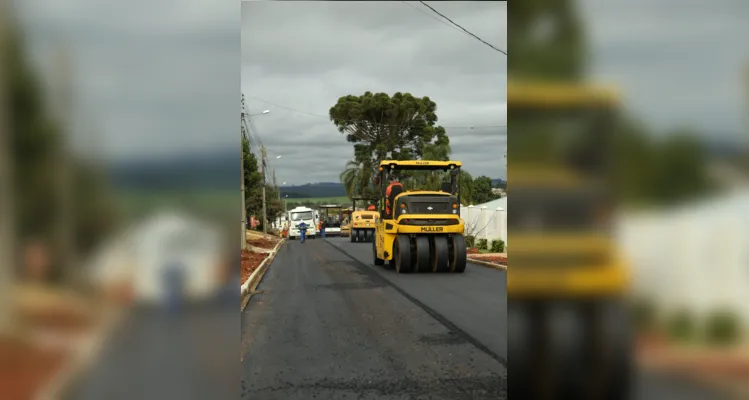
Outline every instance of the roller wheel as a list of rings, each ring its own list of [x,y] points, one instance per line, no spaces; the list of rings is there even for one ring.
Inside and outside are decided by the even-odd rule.
[[[394,248],[393,259],[395,262],[395,268],[398,273],[408,273],[412,272],[411,248],[409,236],[403,235],[398,235],[394,243]]]
[[[508,359],[513,360],[512,373],[508,374],[508,386],[512,388],[512,392],[518,394],[519,398],[539,398],[538,393],[532,393],[539,385],[534,383],[536,376],[534,368],[538,348],[534,342],[534,334],[540,334],[539,330],[534,328],[531,308],[523,302],[510,300],[507,305],[507,335],[506,339]]]
[[[350,242],[353,243],[355,242],[356,236],[356,231],[352,229],[349,233],[350,238]]]
[[[467,261],[466,245],[464,236],[460,235],[454,235],[449,239],[450,249],[450,271],[457,273],[463,273],[466,267]]]
[[[449,272],[450,268],[449,256],[448,241],[446,237],[442,236],[434,236],[431,242],[431,252],[430,256],[431,260],[431,270],[434,272]]]
[[[381,266],[385,264],[385,260],[381,259],[378,258],[377,255],[376,243],[373,242],[372,244],[372,248],[373,254],[374,265],[379,266]]]
[[[374,231],[370,229],[369,228],[366,232],[366,239],[368,242],[372,242],[373,240],[374,235]]]
[[[365,240],[365,232],[363,229],[359,229],[358,231],[357,229],[357,242],[364,242]]]
[[[596,389],[608,399],[622,400],[631,398],[631,392],[632,378],[634,373],[631,355],[632,351],[632,330],[629,315],[625,304],[620,301],[606,301],[598,304],[595,310],[595,339],[597,346],[596,353],[601,358],[597,363],[595,371],[600,374],[598,378],[602,386]]]
[[[550,304],[546,317],[547,337],[550,352],[552,373],[554,380],[555,398],[584,398],[589,386],[590,379],[585,368],[588,342],[586,332],[585,315],[579,304],[573,303],[569,304],[563,303],[561,304]]]
[[[415,239],[415,255],[416,255],[414,264],[415,272],[431,272],[432,270],[430,260],[430,247],[429,238],[426,236],[417,236]]]

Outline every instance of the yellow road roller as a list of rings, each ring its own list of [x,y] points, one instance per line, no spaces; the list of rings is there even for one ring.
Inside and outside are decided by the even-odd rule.
[[[399,273],[424,272],[450,272],[461,273],[465,271],[467,259],[464,235],[464,222],[460,216],[460,171],[462,164],[458,161],[436,161],[414,160],[405,161],[383,160],[379,166],[379,171],[374,182],[379,188],[378,215],[375,225],[375,240],[372,245],[374,265],[393,268]],[[435,177],[442,182],[439,189],[420,187],[420,178],[424,178],[422,186],[429,186],[428,182],[434,182]],[[403,183],[398,182],[398,176],[404,175]],[[403,184],[415,187],[408,190]]]
[[[350,241],[353,243],[360,242],[373,242],[375,231],[375,222],[379,214],[376,210],[369,210],[367,209],[370,204],[375,202],[374,200],[362,197],[351,197],[353,211],[350,218]],[[357,210],[357,204],[364,205],[363,209]]]
[[[607,88],[583,83],[549,82],[508,82],[508,114],[512,119],[508,156],[512,171],[508,176],[509,207],[508,230],[513,239],[512,264],[507,271],[508,321],[508,356],[512,363],[509,385],[517,398],[560,398],[627,399],[632,376],[632,333],[626,301],[629,285],[629,270],[617,247],[612,224],[615,217],[617,191],[615,169],[617,122],[619,100],[617,94]]]

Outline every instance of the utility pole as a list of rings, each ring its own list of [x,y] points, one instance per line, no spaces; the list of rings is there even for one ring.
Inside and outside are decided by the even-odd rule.
[[[59,264],[66,282],[74,284],[79,283],[80,273],[76,258],[75,221],[73,196],[74,190],[74,178],[72,168],[70,142],[73,133],[72,116],[73,111],[72,74],[69,56],[66,47],[60,46],[58,50],[56,66],[58,72],[56,108],[58,120],[62,125],[62,135],[67,134],[68,137],[61,137],[60,147],[57,151],[57,159],[54,165],[56,176],[57,211],[56,238]]]
[[[246,213],[245,179],[244,170],[244,145],[247,139],[245,128],[245,118],[244,99],[244,95],[242,95],[241,122],[241,152],[240,150],[241,165],[240,169],[241,173],[242,218],[241,225],[241,249],[245,251],[247,247],[246,232],[246,222],[247,218]]]
[[[12,10],[7,2],[0,2],[0,59],[4,60],[0,65],[0,334],[8,334],[14,327],[13,284],[15,276],[16,254],[15,248],[16,244],[14,184],[13,179],[13,161],[11,125],[9,119],[8,111],[10,104],[10,85],[8,80],[7,57],[9,53],[11,21],[10,14]]]
[[[261,154],[262,160],[261,158],[262,168],[262,178],[263,182],[262,187],[262,210],[263,214],[262,218],[263,224],[263,233],[267,235],[267,221],[266,198],[266,179],[265,175],[266,161],[266,150],[264,144],[261,147]]]

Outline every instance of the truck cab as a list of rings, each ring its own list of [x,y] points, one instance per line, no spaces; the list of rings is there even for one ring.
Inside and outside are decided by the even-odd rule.
[[[294,240],[300,237],[298,226],[303,221],[307,226],[306,237],[313,239],[317,236],[317,224],[314,210],[306,207],[296,207],[288,212],[289,226],[288,236],[290,240]]]

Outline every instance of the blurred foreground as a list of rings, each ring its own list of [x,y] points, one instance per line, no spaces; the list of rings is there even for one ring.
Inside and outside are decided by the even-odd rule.
[[[171,187],[171,193],[143,183],[156,172],[141,167],[126,189],[111,179],[112,160],[107,157],[118,149],[108,140],[122,127],[121,113],[127,113],[129,120],[142,122],[149,117],[148,97],[170,90],[151,85],[137,102],[117,99],[121,92],[102,93],[99,80],[89,75],[74,79],[77,71],[89,69],[92,59],[100,63],[104,55],[84,39],[103,33],[85,21],[65,27],[68,5],[62,3],[54,15],[34,2],[15,3],[1,2],[0,19],[0,399],[69,398],[112,399],[161,398],[238,398],[239,375],[235,362],[240,329],[235,307],[239,302],[239,253],[234,239],[239,215],[225,210],[240,210],[238,195],[207,202],[200,199],[217,188]],[[206,71],[164,54],[163,58],[146,57],[150,63],[167,62],[183,73],[182,80],[197,83]],[[238,171],[203,171],[203,181],[239,182]],[[183,136],[183,128],[139,126],[140,131],[156,130],[173,141]],[[143,71],[110,70],[109,83],[125,77],[141,80]],[[211,122],[216,132],[236,132],[235,118]],[[96,108],[83,108],[94,85],[109,103],[99,101]],[[185,162],[159,159],[161,171],[181,170]],[[205,121],[205,115],[181,113],[188,125]],[[138,51],[154,50],[166,43],[153,38]],[[85,126],[92,118],[106,123],[95,132]],[[85,15],[106,19],[110,11],[94,16],[93,2]],[[227,95],[238,84],[238,77],[225,83]],[[233,116],[235,108],[227,106],[227,116]],[[235,97],[227,96],[227,103],[235,104]],[[220,101],[204,100],[220,108]],[[133,112],[133,104],[146,106]],[[198,89],[193,97],[203,98]],[[144,149],[152,147],[141,140]]]
[[[746,90],[724,88],[746,88],[746,48],[730,47],[729,40],[736,32],[749,33],[738,20],[749,16],[749,8],[736,5],[719,10],[703,3],[688,2],[676,7],[666,2],[601,2],[568,0],[509,4],[508,113],[508,207],[508,234],[512,239],[512,264],[508,269],[508,310],[509,386],[512,397],[626,399],[749,397],[749,343],[745,336],[749,325],[746,220],[749,189],[749,147],[746,138]],[[710,22],[715,29],[693,36],[711,50],[702,54],[707,64],[685,62],[691,50],[693,21]],[[712,107],[721,108],[722,113],[694,113]],[[654,15],[669,15],[669,23],[656,22]],[[705,89],[695,98],[695,81]],[[632,29],[640,21],[653,29]]]

